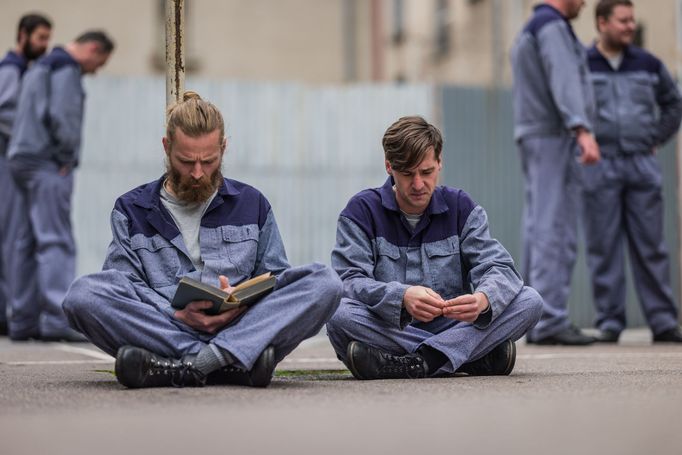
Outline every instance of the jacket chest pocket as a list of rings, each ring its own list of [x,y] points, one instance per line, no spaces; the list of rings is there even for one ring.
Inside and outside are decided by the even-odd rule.
[[[429,273],[433,283],[434,289],[437,292],[445,299],[452,298],[462,293],[463,286],[462,279],[461,260],[459,244],[456,238],[450,238],[435,242],[424,244],[424,249],[427,257]]]
[[[651,76],[640,74],[630,76],[627,80],[628,82],[626,88],[630,95],[632,102],[636,105],[641,105],[645,108],[651,110],[653,113],[653,108],[656,104],[654,88],[655,82]]]
[[[178,273],[180,266],[180,262],[177,251],[173,245],[165,239],[159,236],[147,237],[142,235],[138,235],[131,238],[131,247],[135,252],[139,258],[149,283],[152,288],[158,288],[176,284],[178,280]]]
[[[613,85],[609,81],[607,77],[600,74],[592,74],[591,78],[593,86],[596,103],[597,113],[600,119],[609,119],[613,117],[613,115],[609,110],[614,110],[613,100],[615,96]]]
[[[248,225],[250,226],[224,226],[221,228],[222,232],[222,237],[221,252],[236,269],[247,277],[250,276],[255,267],[257,256],[259,233],[257,227]]]
[[[405,278],[405,271],[401,264],[401,256],[399,247],[392,244],[382,238],[377,238],[376,243],[376,263],[374,269],[374,278],[378,281],[384,282],[399,281],[403,282]]]

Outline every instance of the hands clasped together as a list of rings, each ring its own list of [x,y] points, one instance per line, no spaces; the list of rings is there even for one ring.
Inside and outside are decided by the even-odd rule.
[[[489,302],[487,296],[481,292],[477,292],[470,294],[461,295],[452,299],[445,300],[437,293],[431,289],[421,286],[412,286],[407,289],[403,298],[403,304],[409,314],[414,318],[422,322],[429,322],[440,316],[465,322],[474,322],[482,312],[486,310],[489,306]]]

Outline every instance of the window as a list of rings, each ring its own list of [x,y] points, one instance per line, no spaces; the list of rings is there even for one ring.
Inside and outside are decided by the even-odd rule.
[[[449,4],[449,0],[437,0],[435,12],[436,35],[435,38],[435,57],[440,58],[445,57],[450,51],[450,25],[449,15],[450,11]]]
[[[404,0],[393,0],[393,25],[392,40],[395,45],[399,45],[403,42],[405,38],[404,9]]]

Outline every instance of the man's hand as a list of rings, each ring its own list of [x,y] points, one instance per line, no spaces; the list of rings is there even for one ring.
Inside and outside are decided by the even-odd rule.
[[[580,161],[581,164],[594,164],[600,160],[600,154],[599,147],[593,135],[583,128],[578,128],[576,131],[576,140],[581,152]]]
[[[412,286],[407,289],[403,298],[403,305],[411,316],[421,322],[430,322],[435,318],[442,315],[442,309],[446,302],[437,293],[430,289],[422,286]]]
[[[194,301],[187,305],[184,309],[176,311],[174,314],[175,318],[181,321],[196,330],[213,334],[220,330],[231,322],[245,311],[248,307],[240,307],[232,309],[216,315],[207,315],[203,311],[213,306],[212,302],[208,301]],[[227,277],[221,275],[219,278],[221,289],[226,292],[231,293],[234,288],[230,286]]]
[[[482,312],[486,310],[489,306],[489,302],[487,296],[481,292],[477,292],[473,294],[467,294],[459,296],[453,299],[447,300],[443,309],[443,316],[448,318],[465,322],[474,322]]]

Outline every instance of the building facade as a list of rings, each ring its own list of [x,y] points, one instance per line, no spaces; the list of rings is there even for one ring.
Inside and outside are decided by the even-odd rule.
[[[512,82],[508,54],[514,38],[537,2],[530,0],[186,0],[186,58],[188,73],[206,78],[261,81],[295,81],[314,84],[335,84],[353,82],[423,82],[481,86],[508,86]],[[156,75],[164,71],[164,0],[33,0],[28,10],[25,2],[20,0],[2,0],[0,20],[0,40],[7,48],[13,44],[17,19],[29,10],[43,12],[54,20],[54,43],[65,43],[85,29],[96,27],[108,30],[117,41],[117,52],[103,72],[115,75]],[[635,2],[644,46],[661,57],[674,74],[680,65],[682,0],[640,0]],[[593,11],[596,0],[588,0],[586,8],[574,25],[577,35],[588,44],[595,36]]]

